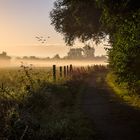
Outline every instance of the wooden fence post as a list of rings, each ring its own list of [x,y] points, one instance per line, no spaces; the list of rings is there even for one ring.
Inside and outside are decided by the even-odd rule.
[[[53,80],[56,81],[56,65],[53,65]]]
[[[70,74],[72,74],[73,68],[72,64],[70,64]]]
[[[90,72],[91,68],[88,64],[87,70],[89,71],[87,72]]]
[[[68,77],[69,73],[69,66],[67,64],[67,71],[66,69],[67,75]]]
[[[66,77],[66,66],[64,66],[64,77]]]
[[[62,66],[60,66],[60,77],[62,77]]]

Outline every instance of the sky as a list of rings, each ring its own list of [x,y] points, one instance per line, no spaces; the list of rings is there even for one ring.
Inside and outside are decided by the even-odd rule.
[[[8,55],[13,56],[30,56],[45,57],[49,56],[50,57],[55,56],[53,55],[58,54],[62,57],[66,55],[70,48],[69,46],[66,46],[62,36],[53,29],[55,28],[51,25],[51,21],[49,15],[50,12],[53,7],[53,4],[55,0],[0,0],[0,54],[2,51],[6,51]],[[99,46],[95,46],[96,52],[95,50],[95,55],[104,55],[105,53],[104,47],[101,43]],[[37,41],[36,36],[42,36],[47,39],[47,43],[44,45]],[[77,46],[83,46],[85,45],[79,42],[78,42],[74,45]],[[50,36],[50,38],[46,37]]]

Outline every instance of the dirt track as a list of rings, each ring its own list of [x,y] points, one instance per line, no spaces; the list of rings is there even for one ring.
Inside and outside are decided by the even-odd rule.
[[[97,139],[104,140],[139,140],[140,138],[140,110],[137,110],[127,105],[123,102],[116,96],[115,96],[106,84],[103,78],[99,81],[101,82],[96,82],[97,77],[93,76],[92,76],[87,79],[85,86],[85,90],[82,97],[82,109],[86,114],[93,124],[93,127],[95,127],[97,131]]]

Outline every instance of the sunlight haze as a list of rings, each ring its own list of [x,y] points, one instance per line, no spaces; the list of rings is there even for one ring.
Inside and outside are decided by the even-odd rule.
[[[70,47],[65,45],[63,38],[60,34],[55,31],[53,26],[49,24],[51,23],[49,16],[49,13],[51,10],[53,6],[54,0],[0,0],[0,48],[0,52],[5,51],[6,51],[8,55],[13,56],[31,56],[33,55],[41,57],[47,57],[47,56],[51,57],[55,55],[55,54],[59,54],[61,56],[65,56],[67,53]],[[98,46],[100,47],[94,47],[96,48],[95,55],[100,55],[105,54],[105,50],[103,49],[103,45]],[[36,40],[35,36],[42,36],[47,39],[47,43],[46,44],[42,44]],[[81,46],[81,48],[83,44],[78,43],[74,46]],[[50,38],[46,37],[50,36]]]

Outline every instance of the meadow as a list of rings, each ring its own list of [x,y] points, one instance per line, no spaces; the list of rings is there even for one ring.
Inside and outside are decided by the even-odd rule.
[[[82,84],[86,72],[81,70],[75,71],[74,76],[61,77],[61,79],[57,74],[57,78],[55,81],[52,77],[52,67],[44,68],[33,68],[31,65],[29,66],[20,65],[22,66],[19,68],[4,68],[0,69],[0,122],[0,140],[24,140],[22,139],[30,140],[54,140],[59,139],[63,140],[77,139],[90,140],[95,136],[95,132],[91,128],[90,124],[83,113],[79,109],[78,105],[80,101],[80,90],[82,90]]]

